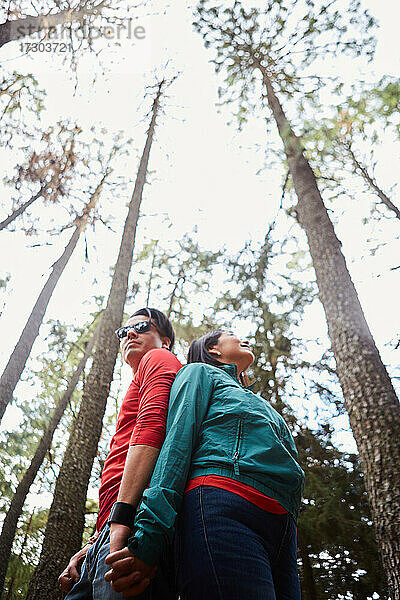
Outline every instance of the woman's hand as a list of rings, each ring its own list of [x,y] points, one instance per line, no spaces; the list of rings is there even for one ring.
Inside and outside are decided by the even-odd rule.
[[[140,595],[146,588],[155,574],[157,567],[152,567],[148,565],[135,556],[127,547],[108,555],[104,561],[113,568],[105,574],[105,580],[111,583],[112,588],[117,592],[122,592],[125,597]]]

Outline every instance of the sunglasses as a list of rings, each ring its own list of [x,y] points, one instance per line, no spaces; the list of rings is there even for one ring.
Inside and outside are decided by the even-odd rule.
[[[122,327],[116,330],[115,333],[120,341],[128,335],[129,331],[134,330],[139,334],[149,332],[152,325],[158,330],[156,326],[150,321],[142,321],[135,324]]]

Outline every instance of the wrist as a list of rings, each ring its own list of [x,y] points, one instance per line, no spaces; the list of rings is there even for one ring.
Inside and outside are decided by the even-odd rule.
[[[118,523],[114,522],[110,524],[110,540],[114,541],[119,543],[122,539],[127,541],[133,532],[131,527]]]

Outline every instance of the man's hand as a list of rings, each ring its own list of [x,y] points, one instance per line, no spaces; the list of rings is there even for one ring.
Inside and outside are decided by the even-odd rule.
[[[90,547],[90,543],[86,545],[74,555],[71,558],[67,567],[61,574],[58,579],[59,587],[63,592],[68,593],[72,588],[75,583],[79,580],[80,576],[80,569],[83,561]]]
[[[129,538],[132,534],[131,529],[127,526],[117,523],[110,523],[110,554],[114,553],[126,547]]]
[[[140,595],[146,588],[155,574],[157,567],[151,567],[133,555],[133,553],[127,548],[106,556],[105,563],[109,565],[113,568],[105,574],[105,580],[111,583],[112,588],[118,592],[122,592],[125,597]]]

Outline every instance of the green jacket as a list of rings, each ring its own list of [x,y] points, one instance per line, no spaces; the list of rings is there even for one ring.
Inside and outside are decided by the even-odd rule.
[[[296,520],[304,484],[304,474],[297,461],[297,451],[291,434],[283,418],[262,398],[240,384],[236,374],[236,365],[232,364],[220,368],[201,363],[192,363],[179,370],[171,389],[166,437],[158,458],[149,488],[145,490],[134,524],[135,533],[127,545],[138,558],[151,565],[158,564],[160,557],[166,550],[173,537],[175,520],[180,509],[187,481],[198,476],[211,474],[225,476],[251,486],[278,501]]]

